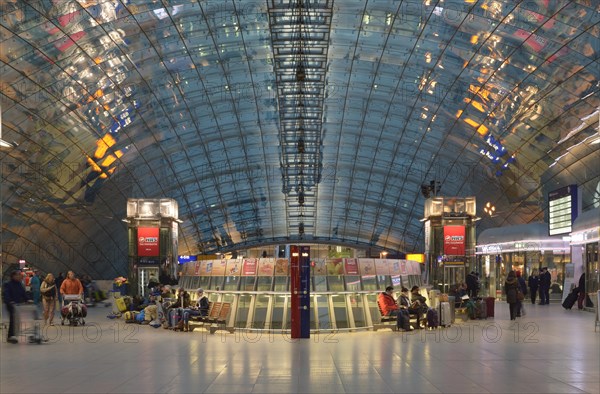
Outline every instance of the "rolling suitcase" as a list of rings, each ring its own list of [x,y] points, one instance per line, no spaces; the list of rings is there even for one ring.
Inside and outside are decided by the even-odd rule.
[[[450,304],[449,302],[440,302],[440,308],[439,306],[440,312],[439,314],[440,318],[440,325],[444,327],[449,327],[452,323],[452,316]]]
[[[565,299],[563,303],[562,304],[563,308],[570,310],[577,301],[578,297],[578,293],[576,292],[571,292]]]
[[[487,297],[483,299],[486,305],[487,313],[487,317],[494,317],[495,311],[495,298],[493,297]]]
[[[488,315],[487,310],[487,305],[485,301],[481,299],[480,299],[475,302],[478,304],[480,312],[478,318],[481,319],[487,319]]]

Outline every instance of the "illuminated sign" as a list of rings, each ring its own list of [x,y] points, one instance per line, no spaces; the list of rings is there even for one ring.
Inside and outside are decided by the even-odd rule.
[[[138,256],[159,256],[159,228],[150,228],[138,227]]]
[[[178,258],[178,264],[183,264],[187,263],[191,261],[197,261],[197,256],[195,255],[179,255]]]
[[[570,185],[554,191],[553,191],[548,194],[549,207],[549,235],[567,234],[571,232],[572,228],[572,225],[578,214],[578,200],[577,185]]]
[[[465,252],[465,226],[444,226],[444,254],[447,255],[460,256],[464,256]]]

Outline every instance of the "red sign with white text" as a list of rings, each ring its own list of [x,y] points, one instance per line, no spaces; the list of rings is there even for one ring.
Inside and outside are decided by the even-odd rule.
[[[444,226],[444,255],[464,256],[465,252],[465,226]]]
[[[138,227],[138,256],[159,256],[159,228],[148,228]]]

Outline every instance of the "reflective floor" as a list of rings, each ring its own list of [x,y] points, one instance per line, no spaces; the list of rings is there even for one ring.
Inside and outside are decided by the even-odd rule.
[[[385,330],[313,335],[310,339],[292,340],[281,334],[262,334],[242,332],[209,335],[204,332],[178,333],[146,326],[128,325],[105,317],[111,308],[91,308],[85,327],[52,327],[47,333],[50,341],[42,345],[22,343],[15,345],[6,343],[6,333],[2,331],[0,393],[168,393],[243,393],[361,393],[440,393],[600,393],[600,332],[594,333],[594,313],[563,310],[560,305],[540,306],[527,305],[527,315],[514,323],[508,320],[508,304],[497,302],[495,319],[462,323],[446,329],[405,334]]]

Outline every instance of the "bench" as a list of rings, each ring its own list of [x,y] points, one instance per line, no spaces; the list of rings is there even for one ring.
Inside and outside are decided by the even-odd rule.
[[[197,327],[203,327],[207,328],[210,334],[214,334],[217,330],[224,330],[233,333],[235,328],[231,327],[227,327],[227,321],[231,308],[231,303],[227,302],[210,302],[208,314],[207,316],[192,316],[189,321],[190,331],[192,331]]]
[[[380,314],[380,323],[373,323],[373,330],[376,331],[379,329],[383,329],[390,328],[394,331],[397,330],[397,316],[390,316],[384,315],[378,302],[378,307]],[[412,327],[416,329],[420,327],[417,326],[417,314],[411,313],[409,315],[409,320]],[[425,321],[424,317],[420,321],[422,327]]]

